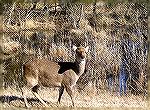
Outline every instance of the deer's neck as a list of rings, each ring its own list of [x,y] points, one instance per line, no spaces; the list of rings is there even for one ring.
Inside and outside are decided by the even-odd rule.
[[[81,60],[77,60],[77,58],[75,62],[77,68],[76,71],[77,69],[76,73],[79,77],[80,76],[84,73],[85,69],[86,61],[85,59]]]

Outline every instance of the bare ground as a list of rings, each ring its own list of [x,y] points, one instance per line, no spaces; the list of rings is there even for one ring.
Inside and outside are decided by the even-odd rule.
[[[146,109],[148,105],[147,106],[147,101],[140,96],[125,96],[121,97],[118,95],[112,95],[106,92],[100,93],[97,95],[91,92],[87,94],[84,92],[80,93],[76,91],[75,100],[75,107],[80,108],[103,108],[101,107],[110,108],[119,108],[121,107],[139,109],[139,110],[144,109]],[[69,96],[66,92],[66,90],[64,93],[61,100],[61,104],[59,105],[56,103],[58,98],[58,89],[42,88],[40,88],[39,93],[39,94],[50,107],[59,108],[64,107],[62,108],[66,108],[71,107],[72,104]],[[3,108],[16,107],[24,108],[25,106],[23,98],[20,92],[13,88],[9,88],[0,92],[0,101]],[[32,91],[28,91],[28,101],[30,106],[33,107],[40,107],[38,108],[44,107],[39,100],[34,97],[31,92]]]

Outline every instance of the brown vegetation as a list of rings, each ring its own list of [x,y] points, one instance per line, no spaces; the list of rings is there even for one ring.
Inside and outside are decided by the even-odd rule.
[[[5,30],[4,38],[10,37],[13,42],[19,42],[22,51],[16,55],[4,60],[4,88],[15,84],[17,88],[25,84],[19,83],[23,75],[21,69],[21,65],[25,63],[28,59],[28,56],[32,55],[39,58],[46,58],[50,60],[57,61],[63,61],[61,62],[69,61],[73,62],[75,60],[74,53],[71,49],[72,45],[80,46],[80,45],[84,46],[89,45],[90,47],[89,52],[87,58],[88,59],[87,68],[86,72],[82,74],[77,83],[77,87],[81,93],[85,91],[95,91],[97,95],[100,91],[104,90],[105,93],[109,92],[106,71],[112,72],[114,68],[114,64],[120,66],[122,54],[121,47],[121,42],[127,39],[133,43],[133,47],[131,50],[127,47],[125,54],[130,60],[129,68],[128,69],[129,73],[132,77],[128,77],[127,88],[127,93],[130,95],[134,94],[146,96],[147,86],[147,40],[148,36],[147,29],[147,13],[145,5],[135,4],[117,4],[112,7],[105,4],[98,4],[97,2],[96,6],[91,5],[79,4],[65,5],[64,8],[58,11],[52,10],[47,11],[47,13],[43,14],[44,12],[40,9],[34,9],[31,15],[29,14],[28,20],[24,20],[24,15],[19,15],[18,11],[19,12],[24,12],[28,9],[25,7],[21,7],[21,9],[15,6],[15,10],[11,15],[4,15],[4,32]],[[118,93],[119,89],[118,75],[120,71],[119,69],[117,72],[113,72],[115,81],[113,83],[113,93]],[[16,15],[20,16],[21,20],[17,20],[17,17],[13,17]],[[37,13],[41,15],[33,17],[33,13],[37,15]],[[6,12],[11,12],[11,10],[6,10]],[[143,70],[143,74],[141,74],[141,69]],[[94,11],[93,7],[97,7]],[[144,66],[141,68],[141,64]],[[11,20],[7,19],[11,18]],[[12,22],[9,21],[16,21]]]

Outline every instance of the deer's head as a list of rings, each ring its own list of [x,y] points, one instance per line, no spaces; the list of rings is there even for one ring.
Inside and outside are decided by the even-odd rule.
[[[76,53],[76,59],[79,61],[81,61],[85,59],[86,58],[86,54],[88,51],[89,47],[87,45],[86,49],[85,47],[79,47],[73,46],[73,49]]]

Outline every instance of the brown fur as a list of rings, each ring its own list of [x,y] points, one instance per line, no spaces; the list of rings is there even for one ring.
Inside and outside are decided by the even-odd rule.
[[[65,63],[61,62],[60,64],[55,62],[50,61],[47,59],[40,59],[34,58],[30,61],[25,64],[24,67],[24,74],[27,81],[28,88],[29,86],[30,88],[28,89],[31,89],[34,95],[46,106],[48,105],[40,98],[40,97],[37,92],[38,86],[43,85],[41,86],[48,87],[60,87],[59,94],[58,102],[60,103],[60,100],[64,90],[65,89],[71,98],[73,106],[74,106],[73,93],[73,87],[76,83],[79,78],[83,73],[85,69],[85,66],[86,50],[88,50],[82,47],[79,47],[75,49],[76,51],[76,62],[72,63]],[[24,95],[23,93],[26,106],[28,107],[27,99],[26,98],[25,93]],[[62,74],[58,74],[59,70],[63,70],[63,72]],[[70,64],[70,68],[69,65],[66,64]],[[65,68],[66,66],[66,69],[62,69]]]

